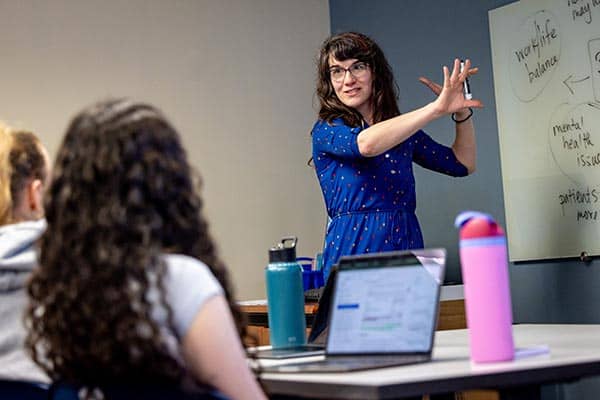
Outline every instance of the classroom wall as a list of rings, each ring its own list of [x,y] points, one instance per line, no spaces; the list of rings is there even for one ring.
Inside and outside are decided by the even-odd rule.
[[[284,235],[297,235],[299,239],[298,255],[313,255],[321,248],[326,215],[314,171],[306,165],[310,155],[310,130],[316,116],[313,103],[316,51],[329,32],[329,10],[327,0],[282,1],[278,0],[176,0],[86,0],[18,1],[0,0],[0,55],[2,59],[0,70],[0,118],[16,126],[35,130],[54,156],[70,118],[82,107],[107,96],[126,96],[150,102],[162,108],[182,135],[192,164],[201,172],[207,216],[223,257],[230,269],[240,299],[264,298],[264,271],[268,248]]]
[[[478,151],[478,165],[476,173],[468,178],[453,179],[415,167],[417,185],[417,213],[421,222],[426,245],[447,247],[450,253],[448,281],[460,281],[457,232],[453,226],[454,217],[462,210],[473,209],[491,213],[504,225],[505,221],[492,70],[487,10],[513,2],[509,0],[430,0],[410,1],[374,0],[367,2],[359,0],[330,0],[331,28],[333,33],[355,30],[371,35],[382,47],[393,67],[400,90],[400,106],[402,111],[408,111],[425,104],[433,99],[431,93],[416,80],[421,75],[428,76],[440,82],[442,78],[441,65],[449,65],[455,57],[470,57],[480,71],[470,82],[475,97],[481,99],[486,108],[475,111],[474,120],[477,131]],[[518,323],[600,323],[600,261],[594,260],[589,266],[577,261],[559,261],[510,264],[510,270],[514,320]],[[544,399],[572,399],[595,398],[600,388],[599,379],[588,379],[575,384],[548,387],[544,389]],[[439,141],[450,145],[453,138],[453,124],[448,117],[429,125],[425,130]]]
[[[369,34],[380,43],[393,66],[400,89],[400,106],[404,112],[425,104],[434,97],[416,80],[421,74],[441,81],[441,66],[456,57],[471,57],[481,72],[471,82],[473,92],[487,107],[475,112],[479,156],[477,173],[467,178],[453,179],[416,168],[419,214],[427,246],[446,246],[451,253],[447,281],[460,281],[454,216],[465,208],[489,212],[504,224],[504,213],[487,15],[487,10],[512,2],[508,0],[421,0],[417,2],[385,0],[251,0],[191,0],[165,1],[158,0],[100,1],[54,0],[50,2],[0,0],[0,53],[3,57],[0,78],[0,119],[37,132],[54,155],[70,117],[83,106],[106,96],[128,96],[152,102],[162,108],[182,134],[192,162],[203,174],[207,215],[224,259],[229,264],[240,299],[264,297],[263,271],[267,248],[283,234],[299,235],[299,254],[308,255],[318,250],[322,244],[325,215],[318,185],[312,171],[305,166],[310,152],[309,130],[314,120],[314,57],[321,42],[332,31],[356,30]],[[510,266],[514,322],[575,323],[600,323],[600,264],[596,260],[587,266],[575,261],[535,262]],[[559,398],[593,398],[591,388],[598,387],[596,379],[565,386],[554,390]],[[448,117],[426,127],[436,140],[451,144],[453,126]]]

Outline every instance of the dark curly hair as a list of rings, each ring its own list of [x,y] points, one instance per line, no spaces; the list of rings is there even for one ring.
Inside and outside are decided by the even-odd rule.
[[[30,303],[25,317],[29,331],[26,345],[33,358],[52,378],[82,385],[147,382],[170,384],[180,382],[185,369],[171,353],[158,325],[151,317],[152,305],[146,293],[154,287],[158,288],[160,304],[166,310],[171,331],[174,335],[172,311],[166,300],[164,281],[166,269],[162,253],[177,253],[197,258],[207,264],[223,287],[241,337],[246,334],[245,322],[239,309],[234,302],[226,268],[219,258],[206,221],[201,212],[203,205],[178,134],[158,110],[150,105],[123,99],[111,99],[94,105],[80,112],[71,122],[58,154],[45,206],[48,228],[41,241],[40,265],[28,285]]]
[[[316,93],[320,103],[319,118],[329,122],[337,118],[343,119],[345,123],[351,126],[360,126],[363,118],[358,111],[343,104],[338,98],[331,82],[329,61],[330,55],[340,61],[351,59],[356,59],[368,64],[373,74],[373,93],[371,98],[373,113],[373,123],[377,123],[401,114],[397,105],[398,89],[393,76],[392,70],[381,49],[374,41],[364,34],[352,32],[347,32],[331,36],[325,40],[321,47],[318,60],[318,72]]]

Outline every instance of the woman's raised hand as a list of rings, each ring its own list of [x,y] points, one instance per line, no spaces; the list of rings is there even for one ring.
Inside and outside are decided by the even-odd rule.
[[[443,86],[436,83],[424,77],[420,77],[418,80],[432,90],[438,97],[435,101],[436,105],[436,109],[439,115],[444,115],[459,112],[469,107],[476,108],[482,108],[483,104],[478,100],[467,100],[464,95],[463,88],[463,83],[468,77],[477,73],[479,68],[471,68],[471,63],[468,58],[465,62],[463,72],[460,71],[460,60],[455,58],[452,73],[450,73],[447,66],[443,66],[444,82]]]

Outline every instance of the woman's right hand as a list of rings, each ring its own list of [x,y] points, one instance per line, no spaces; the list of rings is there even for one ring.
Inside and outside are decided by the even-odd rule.
[[[438,96],[434,103],[437,117],[461,111],[467,108],[482,108],[483,104],[478,100],[475,99],[469,100],[465,98],[463,90],[463,83],[468,77],[478,73],[478,68],[471,68],[471,62],[468,58],[465,62],[463,71],[460,73],[460,60],[455,58],[452,73],[450,73],[447,66],[443,66],[444,81],[442,86],[423,77],[418,79],[433,91]]]
[[[471,68],[471,61],[466,59],[464,71],[460,73],[460,62],[457,58],[451,75],[448,68],[444,65],[444,83],[440,85],[426,78],[418,79],[432,90],[438,97],[432,102],[423,107],[377,123],[361,131],[357,137],[359,152],[365,157],[373,157],[379,155],[401,143],[427,124],[436,119],[455,112],[459,120],[465,117],[469,107],[482,109],[483,105],[479,100],[466,100],[463,91],[463,82],[469,76],[477,73],[477,68]],[[468,126],[472,136],[472,124],[460,124],[461,132]],[[465,164],[469,169],[471,164],[468,159]]]

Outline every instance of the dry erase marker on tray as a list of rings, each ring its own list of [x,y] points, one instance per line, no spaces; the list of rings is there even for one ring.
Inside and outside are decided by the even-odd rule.
[[[472,99],[472,94],[470,88],[469,80],[467,76],[463,82],[463,87],[464,95],[465,99],[470,100]],[[464,68],[464,63],[461,59],[460,66],[460,71],[463,72]]]

